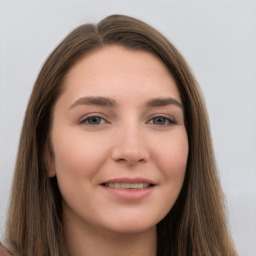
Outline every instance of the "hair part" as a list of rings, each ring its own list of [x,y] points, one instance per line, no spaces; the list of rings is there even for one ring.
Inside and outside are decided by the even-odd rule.
[[[49,135],[51,128],[53,107],[65,88],[63,84],[69,71],[75,64],[89,53],[110,45],[118,45],[133,50],[141,50],[149,52],[159,57],[169,70],[176,82],[184,108],[185,123],[189,144],[189,153],[185,178],[181,192],[174,206],[164,219],[157,226],[158,239],[157,244],[157,255],[165,256],[170,255],[180,256],[191,255],[205,256],[236,255],[226,222],[225,209],[214,157],[206,108],[197,83],[184,59],[174,46],[162,35],[158,31],[141,21],[130,17],[119,15],[113,15],[106,18],[97,24],[88,24],[80,26],[68,35],[50,55],[43,66],[36,81],[27,107],[20,140],[13,183],[6,230],[6,243],[14,253],[23,256],[67,255],[66,247],[62,227],[62,210],[61,197],[58,187],[56,177],[48,178],[47,154],[52,156]]]

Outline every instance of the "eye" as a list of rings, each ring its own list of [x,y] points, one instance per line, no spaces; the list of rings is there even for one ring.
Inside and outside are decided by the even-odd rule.
[[[106,123],[106,120],[103,118],[99,116],[94,115],[96,116],[91,116],[84,118],[81,122],[80,120],[80,124],[96,125],[98,125]]]
[[[150,124],[152,124],[160,126],[164,126],[173,124],[177,124],[176,123],[172,118],[164,116],[156,116],[152,118],[147,122]]]

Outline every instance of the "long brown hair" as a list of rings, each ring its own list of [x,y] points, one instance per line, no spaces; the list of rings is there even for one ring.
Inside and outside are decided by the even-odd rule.
[[[88,53],[111,44],[120,45],[130,49],[147,51],[159,57],[167,67],[175,79],[184,107],[185,122],[189,143],[189,153],[185,178],[181,192],[175,204],[168,214],[157,226],[157,255],[162,256],[172,255],[179,256],[191,255],[204,256],[234,256],[236,253],[227,227],[223,199],[215,163],[206,109],[196,81],[183,58],[174,46],[162,35],[152,27],[134,18],[118,15],[114,15],[106,18],[96,25],[88,24],[80,26],[65,38],[46,60],[36,81],[26,112],[19,146],[6,229],[5,241],[15,255],[24,256],[41,256],[56,255],[63,256],[67,255],[66,247],[62,227],[62,214],[61,197],[55,177],[49,178],[47,172],[47,159],[46,154],[50,154],[49,129],[50,131],[52,109],[63,89],[63,82],[70,68]]]

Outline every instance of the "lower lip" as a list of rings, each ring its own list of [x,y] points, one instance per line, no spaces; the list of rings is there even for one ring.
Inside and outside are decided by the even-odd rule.
[[[128,200],[132,201],[145,199],[147,197],[152,193],[155,188],[155,186],[147,187],[149,188],[137,189],[128,189],[112,188],[105,186],[101,186],[104,190],[113,195],[119,198],[124,200]]]

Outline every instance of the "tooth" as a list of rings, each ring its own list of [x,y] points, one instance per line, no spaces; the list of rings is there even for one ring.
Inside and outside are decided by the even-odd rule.
[[[147,188],[151,185],[147,183],[105,183],[105,186],[112,188],[130,189],[138,189]]]
[[[115,183],[114,187],[115,185],[115,188],[120,188],[121,186],[121,184],[119,183]]]
[[[138,188],[143,188],[143,183],[139,183],[138,186]]]
[[[120,186],[120,188],[127,189],[129,189],[130,185],[131,184],[125,183],[121,183]]]
[[[132,189],[136,189],[137,188],[136,184],[130,184],[129,188]]]

